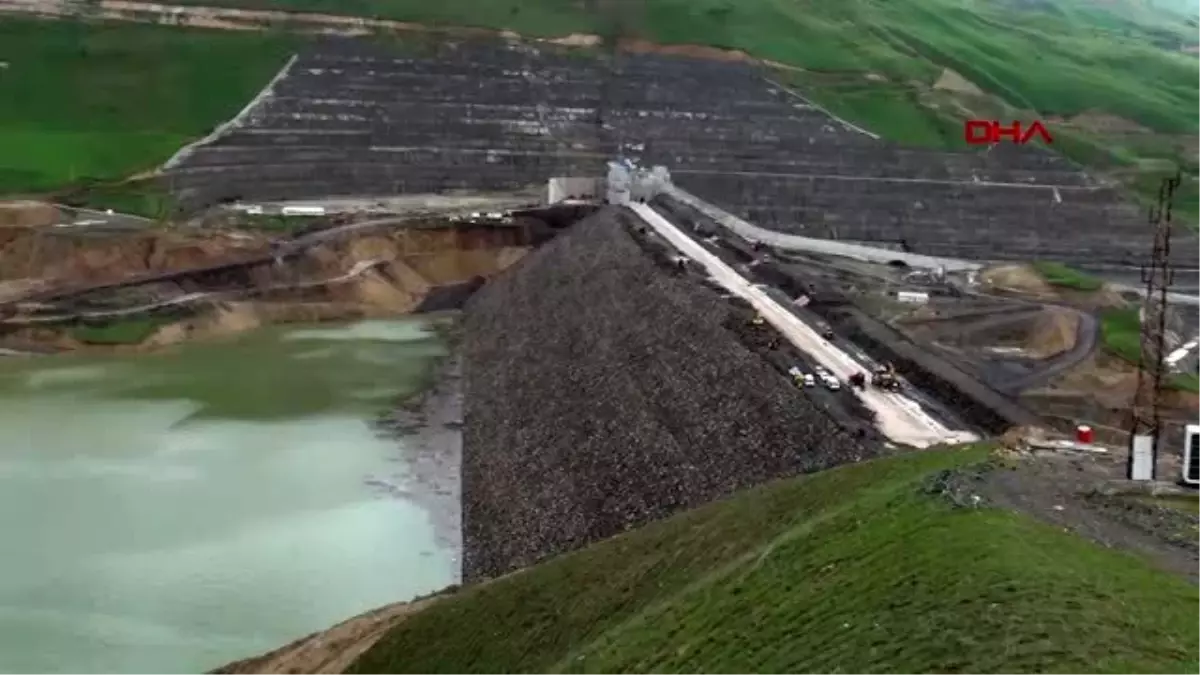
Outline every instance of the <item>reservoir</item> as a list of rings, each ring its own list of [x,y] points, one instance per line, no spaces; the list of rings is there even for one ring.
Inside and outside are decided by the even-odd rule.
[[[453,515],[432,513],[436,499],[418,499],[423,490],[403,438],[384,438],[370,424],[372,417],[400,397],[427,386],[446,349],[427,323],[402,320],[263,329],[230,343],[186,345],[150,355],[0,358],[0,533],[4,534],[0,595],[0,672],[197,672],[260,653],[375,607],[433,591],[458,581],[458,533],[441,531],[434,523],[457,522],[457,503],[440,501]]]

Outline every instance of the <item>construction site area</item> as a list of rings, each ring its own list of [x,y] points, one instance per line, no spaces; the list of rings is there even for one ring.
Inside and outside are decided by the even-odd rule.
[[[1197,422],[1197,362],[1196,233],[1151,217],[1118,191],[1044,148],[1000,146],[973,153],[898,147],[823,111],[756,63],[508,40],[455,41],[388,48],[347,38],[331,38],[294,58],[236,118],[176,156],[151,178],[176,198],[178,227],[156,228],[116,214],[28,209],[0,225],[0,351],[24,354],[89,350],[147,350],[270,324],[444,312],[459,317],[456,357],[462,361],[462,580],[489,579],[769,481],[877,458],[985,439],[1019,457],[1013,469],[979,479],[971,494],[1114,546],[1141,550],[1179,574],[1197,576],[1196,515],[1149,501],[1122,501],[1130,493],[1195,495],[1184,479],[1184,428]],[[1129,482],[1130,432],[1152,422],[1157,439],[1152,481]],[[1068,264],[1095,284],[1058,284],[1033,262]],[[1159,365],[1138,369],[1150,340]],[[1154,331],[1135,319],[1139,310],[1162,322]],[[1148,269],[1165,281],[1131,285]],[[1115,333],[1132,312],[1132,333]],[[1154,250],[1165,228],[1170,249]],[[1147,399],[1147,371],[1158,375]]]

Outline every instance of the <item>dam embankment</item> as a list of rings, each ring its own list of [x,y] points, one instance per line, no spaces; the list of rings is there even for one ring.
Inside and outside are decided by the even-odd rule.
[[[742,344],[722,323],[730,311],[730,304],[704,285],[664,273],[629,234],[630,212],[610,207],[589,217],[495,278],[468,301],[464,317],[463,574],[466,582],[500,574],[773,479],[864,459],[879,452],[843,431],[786,378]]]

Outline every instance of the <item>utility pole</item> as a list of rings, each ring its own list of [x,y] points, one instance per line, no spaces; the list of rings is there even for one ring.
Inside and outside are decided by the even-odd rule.
[[[1159,190],[1156,203],[1149,211],[1148,221],[1153,231],[1153,243],[1151,259],[1142,269],[1142,280],[1145,285],[1145,294],[1139,314],[1140,328],[1140,363],[1129,425],[1130,436],[1127,470],[1128,477],[1135,480],[1154,480],[1158,457],[1161,426],[1162,389],[1165,372],[1165,338],[1168,288],[1175,282],[1170,260],[1170,247],[1173,197],[1181,181],[1181,173],[1173,177],[1163,180]]]

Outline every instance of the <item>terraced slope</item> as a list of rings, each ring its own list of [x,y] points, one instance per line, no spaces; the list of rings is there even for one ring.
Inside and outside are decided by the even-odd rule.
[[[489,583],[463,589],[402,621],[352,665],[356,672],[1195,672],[1198,648],[1197,588],[1135,559],[1008,511],[954,507],[950,500],[929,493],[940,470],[980,461],[982,449],[957,449],[882,459],[756,488]]]
[[[506,190],[540,184],[552,175],[595,174],[603,164],[595,139],[598,74],[594,62],[525,49],[497,47],[486,43],[438,44],[422,51],[392,50],[346,41],[330,41],[321,49],[302,53],[262,104],[253,110],[245,127],[192,154],[171,176],[182,202],[195,205],[236,198],[265,200],[319,196],[443,192],[453,190]]]
[[[626,54],[606,64],[586,54],[505,42],[472,42],[398,51],[342,40],[302,54],[264,103],[252,112],[245,127],[200,150],[172,172],[171,182],[184,203],[195,206],[231,199],[263,200],[331,195],[507,189],[539,184],[551,175],[600,173],[605,159],[619,151],[670,167],[678,184],[765,227],[793,233],[902,246],[919,253],[1001,259],[1055,259],[1077,263],[1135,265],[1146,255],[1148,233],[1141,212],[1058,156],[1034,147],[998,147],[989,152],[953,152],[896,146],[844,126],[807,101],[771,83],[751,64],[646,54]],[[1194,268],[1195,237],[1178,237],[1175,249],[1181,263]]]

